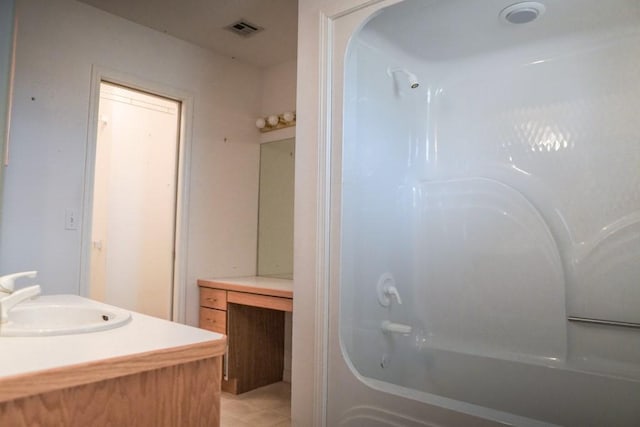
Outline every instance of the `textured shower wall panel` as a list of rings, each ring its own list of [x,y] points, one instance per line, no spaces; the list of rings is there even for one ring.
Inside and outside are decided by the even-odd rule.
[[[610,33],[594,34],[569,40],[534,44],[512,55],[507,51],[502,55],[463,61],[451,67],[452,72],[444,84],[434,119],[439,125],[438,141],[442,141],[438,161],[442,177],[483,176],[504,182],[523,194],[540,212],[556,239],[566,272],[568,315],[616,321],[640,323],[640,287],[637,282],[640,272],[640,148],[640,127],[637,122],[637,112],[640,108],[640,87],[637,82],[640,66],[640,37],[625,31],[613,40]],[[570,50],[558,50],[564,45],[578,45]],[[550,292],[548,298],[556,298],[558,292]]]
[[[535,361],[542,363],[566,358],[564,321],[563,272],[555,242],[547,226],[537,210],[522,194],[505,184],[494,180],[475,177],[422,183],[420,195],[420,210],[415,221],[416,298],[423,306],[419,313],[423,321],[420,336],[425,345],[468,353]]]

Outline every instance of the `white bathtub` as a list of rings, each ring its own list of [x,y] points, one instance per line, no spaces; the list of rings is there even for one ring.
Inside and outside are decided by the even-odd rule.
[[[640,74],[640,2],[627,0],[605,2],[569,0],[519,5],[539,18],[519,25],[504,20],[513,1],[408,0],[392,5],[377,4],[348,13],[335,20],[332,51],[333,128],[331,170],[334,213],[332,219],[328,424],[333,425],[474,425],[504,423],[517,425],[640,426]],[[391,296],[389,306],[380,303],[378,284],[381,277],[391,277],[403,304]],[[409,334],[382,332],[385,320],[412,328]]]

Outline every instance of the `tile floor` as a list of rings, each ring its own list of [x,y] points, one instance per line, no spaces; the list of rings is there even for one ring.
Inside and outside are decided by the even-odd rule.
[[[283,382],[279,382],[238,395],[227,393],[222,393],[221,402],[221,427],[290,427],[291,423],[290,417],[291,403],[291,384]]]

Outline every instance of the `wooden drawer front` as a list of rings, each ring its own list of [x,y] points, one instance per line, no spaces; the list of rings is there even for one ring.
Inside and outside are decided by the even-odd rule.
[[[215,332],[219,333],[226,334],[226,311],[212,309],[201,307],[200,310],[200,317],[199,324],[200,328],[206,329]]]
[[[276,297],[264,295],[256,295],[258,294],[229,291],[227,297],[227,302],[232,303],[246,305],[284,311],[292,312],[293,308],[292,299],[288,298]]]
[[[226,310],[227,298],[227,292],[224,290],[200,287],[200,305],[204,307],[214,308],[220,310]]]

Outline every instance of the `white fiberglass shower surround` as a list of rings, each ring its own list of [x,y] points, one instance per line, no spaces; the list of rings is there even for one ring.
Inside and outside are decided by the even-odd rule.
[[[506,0],[410,0],[366,5],[331,21],[331,206],[327,425],[564,425],[587,426],[640,425],[640,1],[551,0],[517,3]]]

